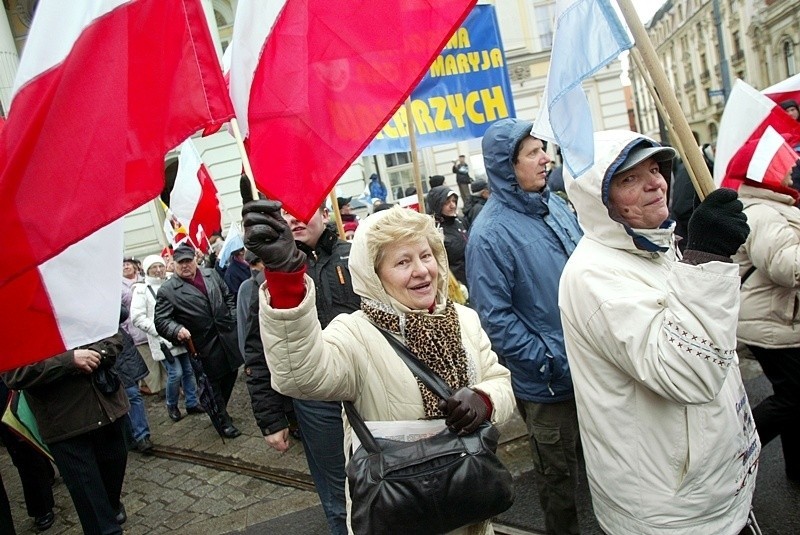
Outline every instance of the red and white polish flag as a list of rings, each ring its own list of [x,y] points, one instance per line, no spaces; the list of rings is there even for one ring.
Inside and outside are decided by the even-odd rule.
[[[373,0],[368,2],[348,0],[239,0],[233,32],[230,78],[231,95],[243,135],[248,138],[249,155],[256,184],[268,197],[282,201],[286,210],[305,222],[314,214],[336,182],[405,100],[474,5],[477,0]]]
[[[174,186],[170,195],[170,210],[187,229],[189,235],[196,246],[205,252],[208,252],[208,240],[206,236],[215,232],[221,231],[222,221],[217,189],[207,168],[203,162],[195,145],[191,139],[187,139],[181,146],[178,163],[178,168]]]
[[[800,156],[773,127],[768,126],[761,137],[757,139],[749,140],[732,158],[729,165],[727,174],[728,178],[742,177],[757,182],[774,186],[780,186],[787,174],[800,159]]]
[[[770,126],[790,146],[795,146],[800,140],[800,122],[796,121],[774,102],[741,80],[736,80],[720,121],[714,164],[714,180],[717,186],[738,189],[742,181],[734,176],[728,176],[727,172],[732,159],[748,142],[758,142]]]
[[[792,99],[799,103],[800,103],[800,73],[799,73],[763,90],[762,93],[767,96],[775,102],[779,104],[783,101]]]
[[[16,78],[8,119],[0,135],[0,226],[6,233],[0,273],[0,299],[6,311],[0,330],[5,346],[0,362],[0,370],[14,368],[115,333],[118,327],[123,230],[121,217],[158,195],[163,187],[164,155],[199,129],[231,119],[232,110],[200,0],[96,0],[92,2],[39,1]]]

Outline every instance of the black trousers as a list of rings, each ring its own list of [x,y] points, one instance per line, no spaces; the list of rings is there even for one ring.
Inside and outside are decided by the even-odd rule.
[[[3,483],[1,473],[0,475],[0,533],[7,535],[14,535],[16,534],[13,521],[11,514],[10,504]]]
[[[753,418],[763,446],[780,435],[782,443],[787,475],[793,479],[800,479],[800,347],[779,349],[767,349],[754,346],[748,346],[762,367],[765,374],[772,384],[774,393],[753,409]]]
[[[19,474],[23,490],[28,516],[35,518],[46,514],[54,508],[54,501],[52,485],[55,474],[54,470],[48,458],[43,455],[27,442],[8,429],[5,424],[0,424],[0,436]]]
[[[101,535],[122,534],[122,529],[115,519],[120,506],[120,499],[127,461],[127,451],[124,434],[126,416],[110,424],[78,436],[48,445],[58,468],[71,496],[85,535]]]
[[[214,398],[218,406],[224,411],[225,425],[231,425],[232,421],[227,412],[227,405],[235,385],[238,374],[238,369],[236,369],[223,376],[210,380],[211,385],[213,392]]]

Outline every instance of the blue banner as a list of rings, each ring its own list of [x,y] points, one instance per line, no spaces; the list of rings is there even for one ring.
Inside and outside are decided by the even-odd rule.
[[[416,143],[418,148],[482,137],[488,127],[497,120],[515,116],[509,78],[494,7],[490,5],[479,5],[474,8],[430,67],[428,72],[411,94],[411,105]],[[408,115],[405,106],[401,106],[366,149],[362,155],[381,154],[410,151],[408,131]]]

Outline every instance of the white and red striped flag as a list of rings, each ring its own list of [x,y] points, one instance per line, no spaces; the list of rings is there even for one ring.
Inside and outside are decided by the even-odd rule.
[[[378,0],[364,1],[342,0],[239,0],[233,31],[230,78],[231,94],[243,135],[248,138],[249,155],[256,183],[267,196],[282,201],[286,210],[305,221],[310,218],[340,177],[405,100],[474,5],[477,0]]]
[[[38,6],[17,74],[8,120],[0,135],[0,228],[4,228],[5,244],[0,270],[0,299],[7,311],[0,332],[6,345],[0,364],[0,371],[36,361],[116,332],[118,324],[122,246],[122,223],[111,223],[158,195],[163,187],[165,153],[201,128],[229,120],[233,114],[200,0],[98,0],[91,2],[41,1]]]
[[[800,159],[800,156],[773,127],[768,126],[760,138],[750,140],[734,155],[729,164],[726,175],[726,179],[738,179],[742,181],[746,179],[772,186],[781,186],[786,176]]]
[[[793,119],[773,101],[741,80],[736,80],[720,121],[714,164],[714,181],[718,186],[738,189],[742,182],[736,178],[727,176],[728,167],[732,159],[748,142],[761,139],[765,132],[770,127],[793,147],[800,141],[800,123]]]
[[[800,73],[799,73],[763,90],[762,93],[764,94],[774,101],[779,104],[786,100],[794,100],[798,103],[800,103]]]
[[[170,209],[180,222],[185,225],[194,244],[204,252],[208,252],[208,240],[205,233],[211,234],[221,231],[222,225],[222,220],[217,189],[207,168],[203,162],[196,147],[191,139],[187,139],[181,146],[177,173],[172,191],[170,195]]]

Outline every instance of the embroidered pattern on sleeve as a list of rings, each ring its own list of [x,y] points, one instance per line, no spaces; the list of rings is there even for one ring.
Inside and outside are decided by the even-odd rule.
[[[735,349],[724,350],[718,347],[710,340],[701,336],[695,335],[679,326],[675,321],[667,320],[664,326],[666,336],[668,341],[678,350],[690,355],[712,362],[722,368],[728,368],[734,363]]]

